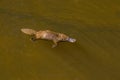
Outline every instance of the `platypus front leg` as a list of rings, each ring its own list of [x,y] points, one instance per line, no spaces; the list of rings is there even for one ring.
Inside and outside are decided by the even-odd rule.
[[[58,45],[58,41],[57,40],[53,40],[54,45],[53,43],[52,48],[56,47]]]

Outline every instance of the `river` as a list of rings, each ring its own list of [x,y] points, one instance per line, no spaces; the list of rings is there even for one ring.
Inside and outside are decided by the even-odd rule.
[[[120,75],[119,77],[120,71],[120,1],[118,0],[62,0],[0,0],[0,36],[1,34],[0,43],[0,80],[120,80]],[[22,28],[29,28],[37,30],[44,30],[49,29],[58,32],[64,33],[78,40],[74,43],[62,42],[55,48],[51,48],[53,43],[51,41],[41,40],[34,42],[30,41],[30,36],[24,34],[19,30]]]

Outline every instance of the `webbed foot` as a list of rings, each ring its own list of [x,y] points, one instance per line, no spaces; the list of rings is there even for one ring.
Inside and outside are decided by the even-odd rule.
[[[54,48],[58,45],[55,44],[51,46],[53,47],[51,48]]]
[[[58,45],[58,41],[57,40],[53,40],[54,45],[53,43],[52,48],[54,48]]]
[[[33,37],[29,39],[32,41],[36,41],[37,40]]]

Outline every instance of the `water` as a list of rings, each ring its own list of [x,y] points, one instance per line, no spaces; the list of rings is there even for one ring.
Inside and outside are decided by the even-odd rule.
[[[0,33],[1,36],[0,41],[0,80],[120,80],[119,74],[120,70],[120,42],[120,0],[103,0],[99,1],[93,0],[63,0],[0,0],[0,28],[1,26]],[[48,29],[64,33],[72,37],[77,39],[76,43],[61,42],[56,48],[51,48],[52,42],[50,41],[42,40],[35,42],[29,41],[30,37],[24,34],[19,30],[22,28],[31,28],[37,30],[43,30]]]

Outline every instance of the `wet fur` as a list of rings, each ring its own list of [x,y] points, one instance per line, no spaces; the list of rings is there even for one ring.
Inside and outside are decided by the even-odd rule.
[[[37,31],[30,29],[31,30],[27,29],[21,29],[22,32],[29,35],[32,34],[32,36],[35,36],[30,39],[33,41],[41,39],[52,40],[54,44],[53,45],[52,47],[56,47],[58,43],[58,42],[63,41],[68,41],[69,38],[70,37],[62,33],[58,33],[53,31],[47,30],[41,31]],[[33,34],[32,32],[33,30]]]
[[[64,34],[60,33],[58,33],[48,30],[44,30],[46,31],[40,31],[36,32],[35,37],[35,39],[43,39],[52,40],[54,43],[55,44],[51,47],[56,47],[58,43],[58,42],[63,41],[68,41],[65,39],[70,38]]]

